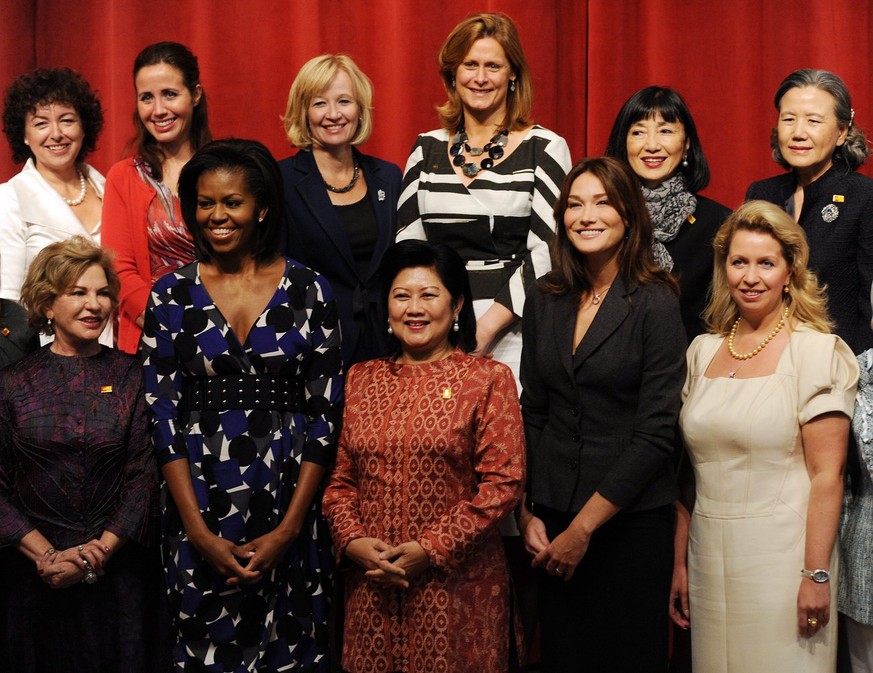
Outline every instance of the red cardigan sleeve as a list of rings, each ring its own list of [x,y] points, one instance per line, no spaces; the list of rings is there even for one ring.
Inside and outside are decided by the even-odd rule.
[[[151,277],[147,235],[147,215],[150,202],[156,195],[155,191],[141,179],[132,159],[128,158],[114,165],[107,175],[102,214],[102,246],[115,252],[115,267],[120,279],[118,349],[136,355],[142,330],[136,323],[136,319],[145,309],[151,286]]]

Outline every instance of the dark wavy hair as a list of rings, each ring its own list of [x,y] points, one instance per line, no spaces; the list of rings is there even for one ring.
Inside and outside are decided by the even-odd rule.
[[[206,93],[202,90],[198,61],[195,55],[185,46],[176,42],[164,41],[147,46],[136,57],[133,68],[134,85],[138,73],[142,68],[162,64],[166,64],[178,70],[182,75],[185,86],[194,97],[197,85],[201,86],[201,96],[193,111],[189,136],[192,150],[195,152],[212,140],[208,122]],[[136,134],[129,144],[148,166],[154,179],[160,181],[163,176],[162,166],[164,155],[159,143],[149,132],[141,120],[137,109],[134,109],[133,119]]]
[[[40,106],[55,104],[63,104],[74,108],[80,119],[84,134],[82,146],[76,160],[81,163],[94,149],[103,127],[104,118],[99,98],[81,74],[67,67],[39,68],[18,76],[8,88],[5,96],[3,116],[3,129],[12,151],[12,158],[15,163],[23,163],[35,155],[24,141],[26,118]]]
[[[220,171],[226,171],[242,175],[247,187],[255,198],[257,210],[266,210],[263,221],[257,224],[253,236],[251,254],[258,264],[275,259],[279,249],[283,219],[284,196],[281,175],[278,165],[268,149],[258,141],[229,138],[212,142],[199,149],[181,170],[179,180],[179,196],[183,218],[192,236],[199,260],[209,262],[215,254],[196,219],[199,178],[204,174]]]
[[[627,164],[613,157],[585,158],[574,166],[564,180],[559,198],[554,207],[557,234],[552,244],[552,259],[553,269],[539,281],[544,292],[557,295],[569,294],[577,298],[592,290],[593,286],[584,257],[569,240],[564,222],[564,217],[573,183],[581,175],[589,173],[598,178],[604,187],[609,203],[620,215],[626,228],[625,239],[619,261],[619,272],[627,284],[663,284],[671,287],[678,295],[678,286],[676,280],[656,264],[652,251],[653,231],[651,220],[637,176]]]
[[[474,351],[476,347],[476,320],[473,308],[473,298],[468,276],[464,262],[455,250],[444,244],[433,244],[418,240],[405,240],[394,244],[384,255],[379,270],[383,301],[386,306],[392,283],[402,270],[418,267],[433,268],[452,297],[452,302],[456,305],[459,298],[463,298],[463,304],[458,316],[459,332],[450,330],[448,337],[451,344],[460,347],[467,353]],[[401,351],[400,342],[394,335],[390,335],[391,347],[398,355]],[[383,314],[388,315],[386,307]]]
[[[710,179],[710,170],[702,148],[696,127],[687,104],[678,92],[671,88],[653,85],[642,89],[633,94],[625,103],[620,110],[610,133],[605,152],[606,156],[614,157],[628,163],[627,138],[630,128],[641,120],[652,119],[658,112],[667,123],[682,123],[689,146],[686,159],[689,166],[679,166],[685,177],[687,188],[694,194],[708,186]]]

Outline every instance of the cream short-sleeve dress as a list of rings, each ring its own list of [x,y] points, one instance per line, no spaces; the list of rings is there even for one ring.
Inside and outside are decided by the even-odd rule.
[[[858,374],[855,356],[838,336],[820,333],[802,325],[793,332],[773,374],[754,378],[707,378],[703,374],[724,339],[717,335],[701,335],[688,348],[688,371],[680,423],[696,479],[696,496],[689,541],[688,566],[694,672],[706,673],[833,673],[836,661],[837,589],[838,552],[835,546],[830,566],[832,595],[831,622],[810,640],[798,634],[796,604],[803,562],[810,483],[803,452],[801,426],[822,413],[838,411],[851,417]]]

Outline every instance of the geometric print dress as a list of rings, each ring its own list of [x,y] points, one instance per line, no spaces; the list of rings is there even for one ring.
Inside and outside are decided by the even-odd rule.
[[[193,488],[204,520],[212,533],[240,545],[274,529],[287,511],[303,460],[327,466],[333,461],[342,403],[342,366],[337,311],[328,285],[320,275],[287,258],[285,273],[274,294],[254,324],[245,343],[241,344],[201,283],[197,261],[161,278],[153,287],[146,315],[141,354],[144,361],[146,397],[152,415],[154,443],[160,466],[181,458],[188,460]],[[299,536],[287,551],[283,561],[252,585],[228,586],[188,540],[173,500],[165,486],[163,528],[166,577],[177,636],[174,657],[177,671],[243,672],[266,671],[329,671],[327,615],[333,564],[330,539],[321,511],[321,493],[316,494]],[[233,388],[233,375],[302,376],[305,393],[304,412],[246,408],[246,399],[230,400],[227,409],[181,409],[183,382],[190,377],[227,376],[228,387]]]

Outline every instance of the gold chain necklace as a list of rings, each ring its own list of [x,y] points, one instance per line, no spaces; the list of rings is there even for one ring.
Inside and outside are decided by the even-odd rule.
[[[734,341],[741,318],[738,317],[731,329],[727,339],[728,351],[732,358],[739,360],[748,360],[754,357],[762,351],[782,329],[788,314],[788,307],[784,308],[780,321],[777,324],[758,346],[748,353],[743,354],[737,353],[734,347]]]

